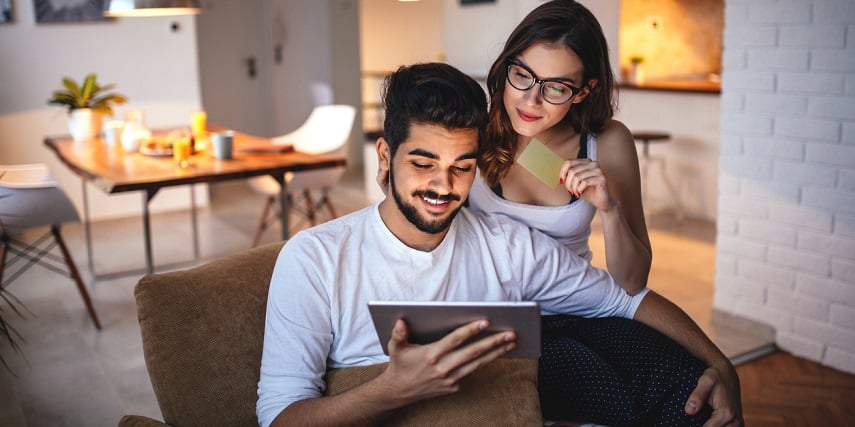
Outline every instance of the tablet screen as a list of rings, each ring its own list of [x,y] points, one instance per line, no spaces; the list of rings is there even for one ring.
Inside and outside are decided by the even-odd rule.
[[[469,341],[476,340],[496,332],[512,330],[517,332],[517,347],[503,357],[513,358],[537,358],[540,354],[540,311],[538,303],[534,302],[413,302],[391,301],[370,301],[368,305],[378,337],[385,353],[388,354],[388,344],[395,321],[399,318],[404,318],[409,328],[409,343],[426,344],[436,341],[455,329],[474,320],[485,319],[490,320],[490,327]]]

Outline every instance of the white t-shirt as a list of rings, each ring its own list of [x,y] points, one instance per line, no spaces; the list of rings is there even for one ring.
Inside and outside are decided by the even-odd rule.
[[[475,211],[493,214],[503,214],[523,223],[530,227],[541,231],[567,247],[581,257],[589,261],[593,258],[588,242],[591,232],[591,223],[596,213],[596,208],[582,198],[571,203],[560,206],[541,206],[515,202],[507,200],[499,196],[488,186],[479,173],[469,193],[469,205]],[[586,154],[589,159],[596,160],[597,156],[596,147],[596,136],[588,133],[586,141]]]
[[[429,253],[407,247],[392,234],[381,219],[377,204],[351,214],[296,234],[282,249],[276,263],[269,290],[261,373],[258,390],[257,414],[262,426],[267,426],[286,407],[296,401],[321,396],[325,387],[323,377],[327,369],[374,364],[388,361],[377,337],[367,306],[369,300],[432,301],[538,301],[544,314],[566,313],[593,317],[616,316],[631,318],[645,293],[629,297],[607,273],[594,267],[547,236],[501,215],[487,216],[462,209],[439,246]]]

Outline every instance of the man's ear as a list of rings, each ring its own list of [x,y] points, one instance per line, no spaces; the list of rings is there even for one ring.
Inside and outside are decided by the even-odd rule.
[[[383,137],[379,137],[376,143],[376,149],[378,157],[378,168],[376,180],[378,185],[380,186],[384,194],[387,194],[387,186],[389,182],[389,176],[391,157],[390,149],[387,141]]]
[[[598,79],[590,79],[587,83],[581,90],[579,94],[574,97],[571,103],[575,104],[580,103],[585,99],[598,84]]]

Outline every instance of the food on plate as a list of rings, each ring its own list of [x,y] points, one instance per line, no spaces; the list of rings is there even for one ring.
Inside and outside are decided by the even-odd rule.
[[[161,154],[170,154],[176,141],[185,138],[190,138],[188,133],[183,130],[174,130],[165,136],[159,135],[154,135],[142,144],[141,150],[148,153]]]

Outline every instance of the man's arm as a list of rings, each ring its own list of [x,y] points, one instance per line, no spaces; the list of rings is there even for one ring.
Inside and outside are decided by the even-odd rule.
[[[712,342],[689,316],[678,307],[660,295],[650,290],[641,302],[635,313],[634,318],[668,336],[709,366],[699,380],[698,385],[686,405],[686,413],[695,414],[700,410],[706,400],[714,411],[707,425],[743,425],[739,380],[735,369],[728,359]]]
[[[341,394],[298,401],[285,408],[275,419],[270,426],[356,426],[373,425],[387,416],[395,409],[426,399],[456,392],[459,388],[459,381],[484,365],[504,355],[515,347],[515,334],[511,332],[497,333],[461,347],[463,343],[489,326],[487,321],[476,321],[458,328],[437,342],[427,345],[414,345],[407,342],[408,331],[404,322],[398,319],[389,342],[390,361],[386,370],[377,377]]]

